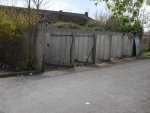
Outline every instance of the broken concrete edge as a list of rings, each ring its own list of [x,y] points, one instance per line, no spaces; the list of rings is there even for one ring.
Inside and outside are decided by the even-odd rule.
[[[38,71],[39,70],[31,70],[29,71],[15,72],[7,72],[0,75],[0,78],[12,77],[21,76],[34,76],[42,72]]]

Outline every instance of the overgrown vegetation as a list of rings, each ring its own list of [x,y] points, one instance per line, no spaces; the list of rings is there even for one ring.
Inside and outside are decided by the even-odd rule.
[[[85,29],[89,30],[102,31],[119,32],[126,32],[124,33],[133,32],[142,32],[142,27],[140,21],[137,21],[134,25],[133,27],[131,24],[132,23],[129,23],[127,18],[120,18],[113,16],[112,16],[108,18],[109,19],[104,21],[100,20],[96,20],[90,21],[88,23],[84,25],[80,25],[73,23],[67,22],[63,22],[51,23],[50,26],[51,26],[59,28],[77,29]]]
[[[70,22],[59,22],[55,23],[51,23],[50,26],[57,27],[58,28],[62,28],[75,29],[83,29],[83,26]]]
[[[95,5],[98,5],[98,3],[104,1],[107,6],[107,7],[112,13],[112,17],[115,18],[118,23],[117,22],[117,26],[119,23],[119,27],[116,30],[128,32],[130,31],[131,33],[131,31],[138,32],[142,32],[142,20],[140,20],[140,15],[141,7],[145,5],[150,5],[150,1],[148,0],[90,0],[95,2]]]
[[[134,25],[131,24],[133,23],[130,23],[127,17],[119,17],[111,16],[108,20],[105,25],[106,29],[104,30],[108,31],[121,32],[142,32],[143,28],[142,30],[142,26],[140,22],[141,21],[136,21]]]
[[[27,61],[27,56],[25,52],[23,47],[24,41],[24,34],[29,34],[27,33],[31,30],[38,20],[38,15],[34,12],[31,13],[29,17],[28,13],[26,11],[22,12],[19,12],[15,11],[12,7],[12,10],[8,10],[3,8],[1,9],[0,10],[0,63],[5,64],[6,64],[12,67],[16,67],[16,66],[20,65],[20,63]],[[28,38],[30,38],[29,36]]]
[[[86,26],[88,30],[89,29],[92,29],[96,31],[104,31],[105,29],[105,24],[100,21],[95,21],[97,20],[93,21],[89,21]]]

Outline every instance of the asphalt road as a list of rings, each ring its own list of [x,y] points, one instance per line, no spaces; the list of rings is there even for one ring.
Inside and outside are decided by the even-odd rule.
[[[110,67],[91,71],[81,72],[63,75],[63,76],[52,77],[46,76],[22,77],[18,77],[6,78],[0,79],[0,113],[150,113],[150,60],[139,60],[133,62],[122,64],[115,66]]]

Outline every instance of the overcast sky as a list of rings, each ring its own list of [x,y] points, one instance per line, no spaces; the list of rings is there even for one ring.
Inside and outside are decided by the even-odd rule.
[[[100,3],[97,7],[93,4],[95,3],[89,0],[45,0],[46,2],[49,1],[48,4],[47,4],[42,7],[48,10],[53,10],[57,11],[62,10],[67,12],[82,13],[89,12],[89,16],[94,18],[95,15],[98,10],[98,13],[107,13],[108,11],[104,3]],[[7,5],[9,4],[10,6],[12,3],[12,1],[13,1],[13,5],[20,7],[25,6],[25,2],[24,1],[26,0],[4,0],[0,0],[0,4]]]
[[[93,16],[96,14],[96,10],[97,11],[105,13],[107,12],[106,8],[104,3],[100,3],[97,7],[93,4],[95,3],[89,0],[57,0],[53,1],[51,0],[51,7],[49,7],[49,9],[54,10],[61,10],[69,12],[82,13],[89,12],[89,14],[91,17],[95,17]]]

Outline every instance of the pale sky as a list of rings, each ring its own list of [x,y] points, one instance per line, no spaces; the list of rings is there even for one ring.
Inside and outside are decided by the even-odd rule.
[[[45,8],[48,10],[53,10],[57,11],[62,10],[66,12],[82,13],[89,12],[89,16],[94,18],[96,14],[96,12],[100,13],[104,13],[102,14],[107,13],[105,14],[109,13],[109,12],[106,6],[105,7],[105,3],[101,3],[96,7],[94,3],[95,2],[93,2],[89,0],[45,0],[45,2],[49,1],[48,4],[44,5],[44,9]],[[27,0],[0,0],[0,4],[6,5],[10,4],[8,5],[12,5],[13,2],[13,5],[20,7],[25,6],[25,2],[23,2]]]

